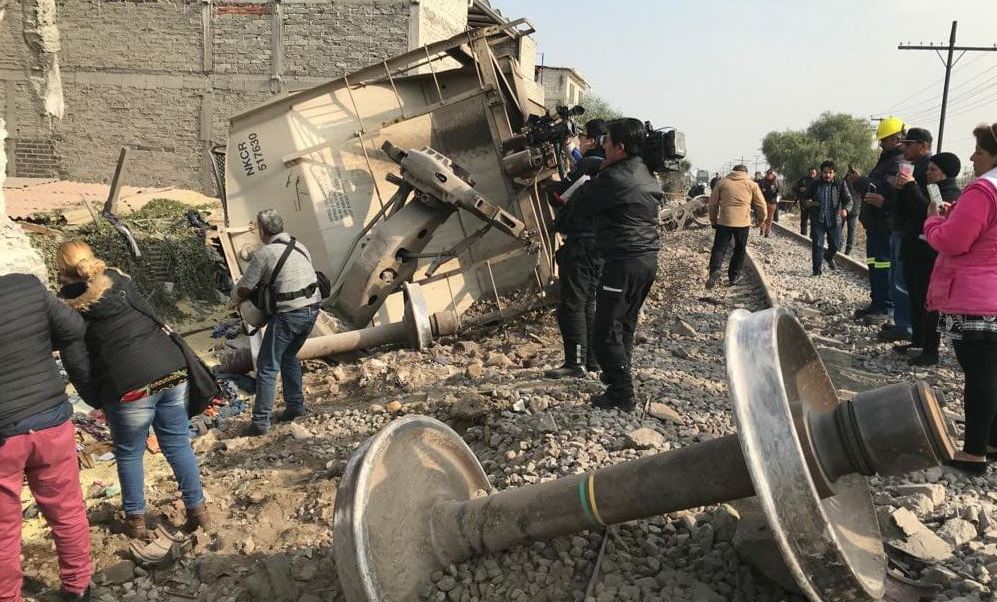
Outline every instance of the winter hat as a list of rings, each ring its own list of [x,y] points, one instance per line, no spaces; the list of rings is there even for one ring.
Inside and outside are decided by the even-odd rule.
[[[949,152],[940,152],[931,157],[930,161],[936,165],[941,171],[945,173],[947,177],[957,177],[961,171],[961,162],[956,154]]]

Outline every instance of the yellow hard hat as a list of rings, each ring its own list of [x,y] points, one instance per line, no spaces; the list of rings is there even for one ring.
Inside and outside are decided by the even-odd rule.
[[[884,119],[879,122],[876,133],[877,140],[882,140],[889,137],[904,131],[905,125],[901,119],[892,116]]]

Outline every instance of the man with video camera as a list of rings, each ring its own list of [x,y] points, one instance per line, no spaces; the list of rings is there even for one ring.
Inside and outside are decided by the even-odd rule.
[[[594,406],[608,409],[613,408],[632,411],[636,406],[631,371],[631,359],[638,315],[656,277],[658,252],[660,248],[658,232],[658,208],[663,196],[662,187],[649,168],[649,159],[654,163],[651,153],[655,151],[648,143],[648,126],[635,118],[610,120],[603,144],[605,155],[598,176],[579,190],[569,202],[570,210],[593,221],[596,249],[604,261],[596,303],[593,340],[595,354],[602,371],[602,380],[607,386],[605,393],[591,397]]]
[[[596,372],[599,368],[592,347],[592,327],[595,311],[597,291],[603,262],[596,250],[594,228],[591,217],[563,206],[560,195],[584,176],[591,178],[598,174],[605,154],[602,145],[607,132],[605,120],[593,119],[585,124],[586,131],[581,137],[581,144],[584,154],[566,180],[557,183],[557,191],[553,196],[553,203],[564,207],[558,211],[554,224],[555,230],[565,237],[564,243],[558,250],[556,256],[560,286],[560,298],[556,314],[559,328],[564,346],[564,362],[562,366],[545,372],[547,378],[559,378],[585,375],[587,371]]]

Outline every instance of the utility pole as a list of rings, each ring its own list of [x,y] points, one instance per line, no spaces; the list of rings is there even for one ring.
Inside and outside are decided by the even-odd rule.
[[[945,66],[945,76],[936,148],[939,153],[942,149],[942,145],[949,91],[949,87],[952,69],[967,52],[997,52],[997,44],[991,47],[956,46],[957,28],[957,21],[953,21],[948,45],[906,45],[902,44],[898,46],[898,50],[928,50],[935,51]],[[942,58],[941,50],[947,50],[947,58]],[[956,51],[960,52],[959,56],[953,60],[953,56]]]

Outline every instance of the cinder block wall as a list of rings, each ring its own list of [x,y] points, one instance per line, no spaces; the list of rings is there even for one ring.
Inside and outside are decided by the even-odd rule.
[[[130,154],[126,182],[132,185],[189,187],[214,194],[209,148],[226,141],[228,116],[280,94],[313,85],[415,47],[450,36],[466,28],[467,0],[205,0],[66,0],[58,5],[62,50],[60,56],[66,111],[61,121],[42,116],[27,79],[28,50],[21,36],[21,11],[8,10],[0,34],[0,104],[10,136],[7,146],[9,175],[109,181],[121,144],[130,143],[152,148]]]

